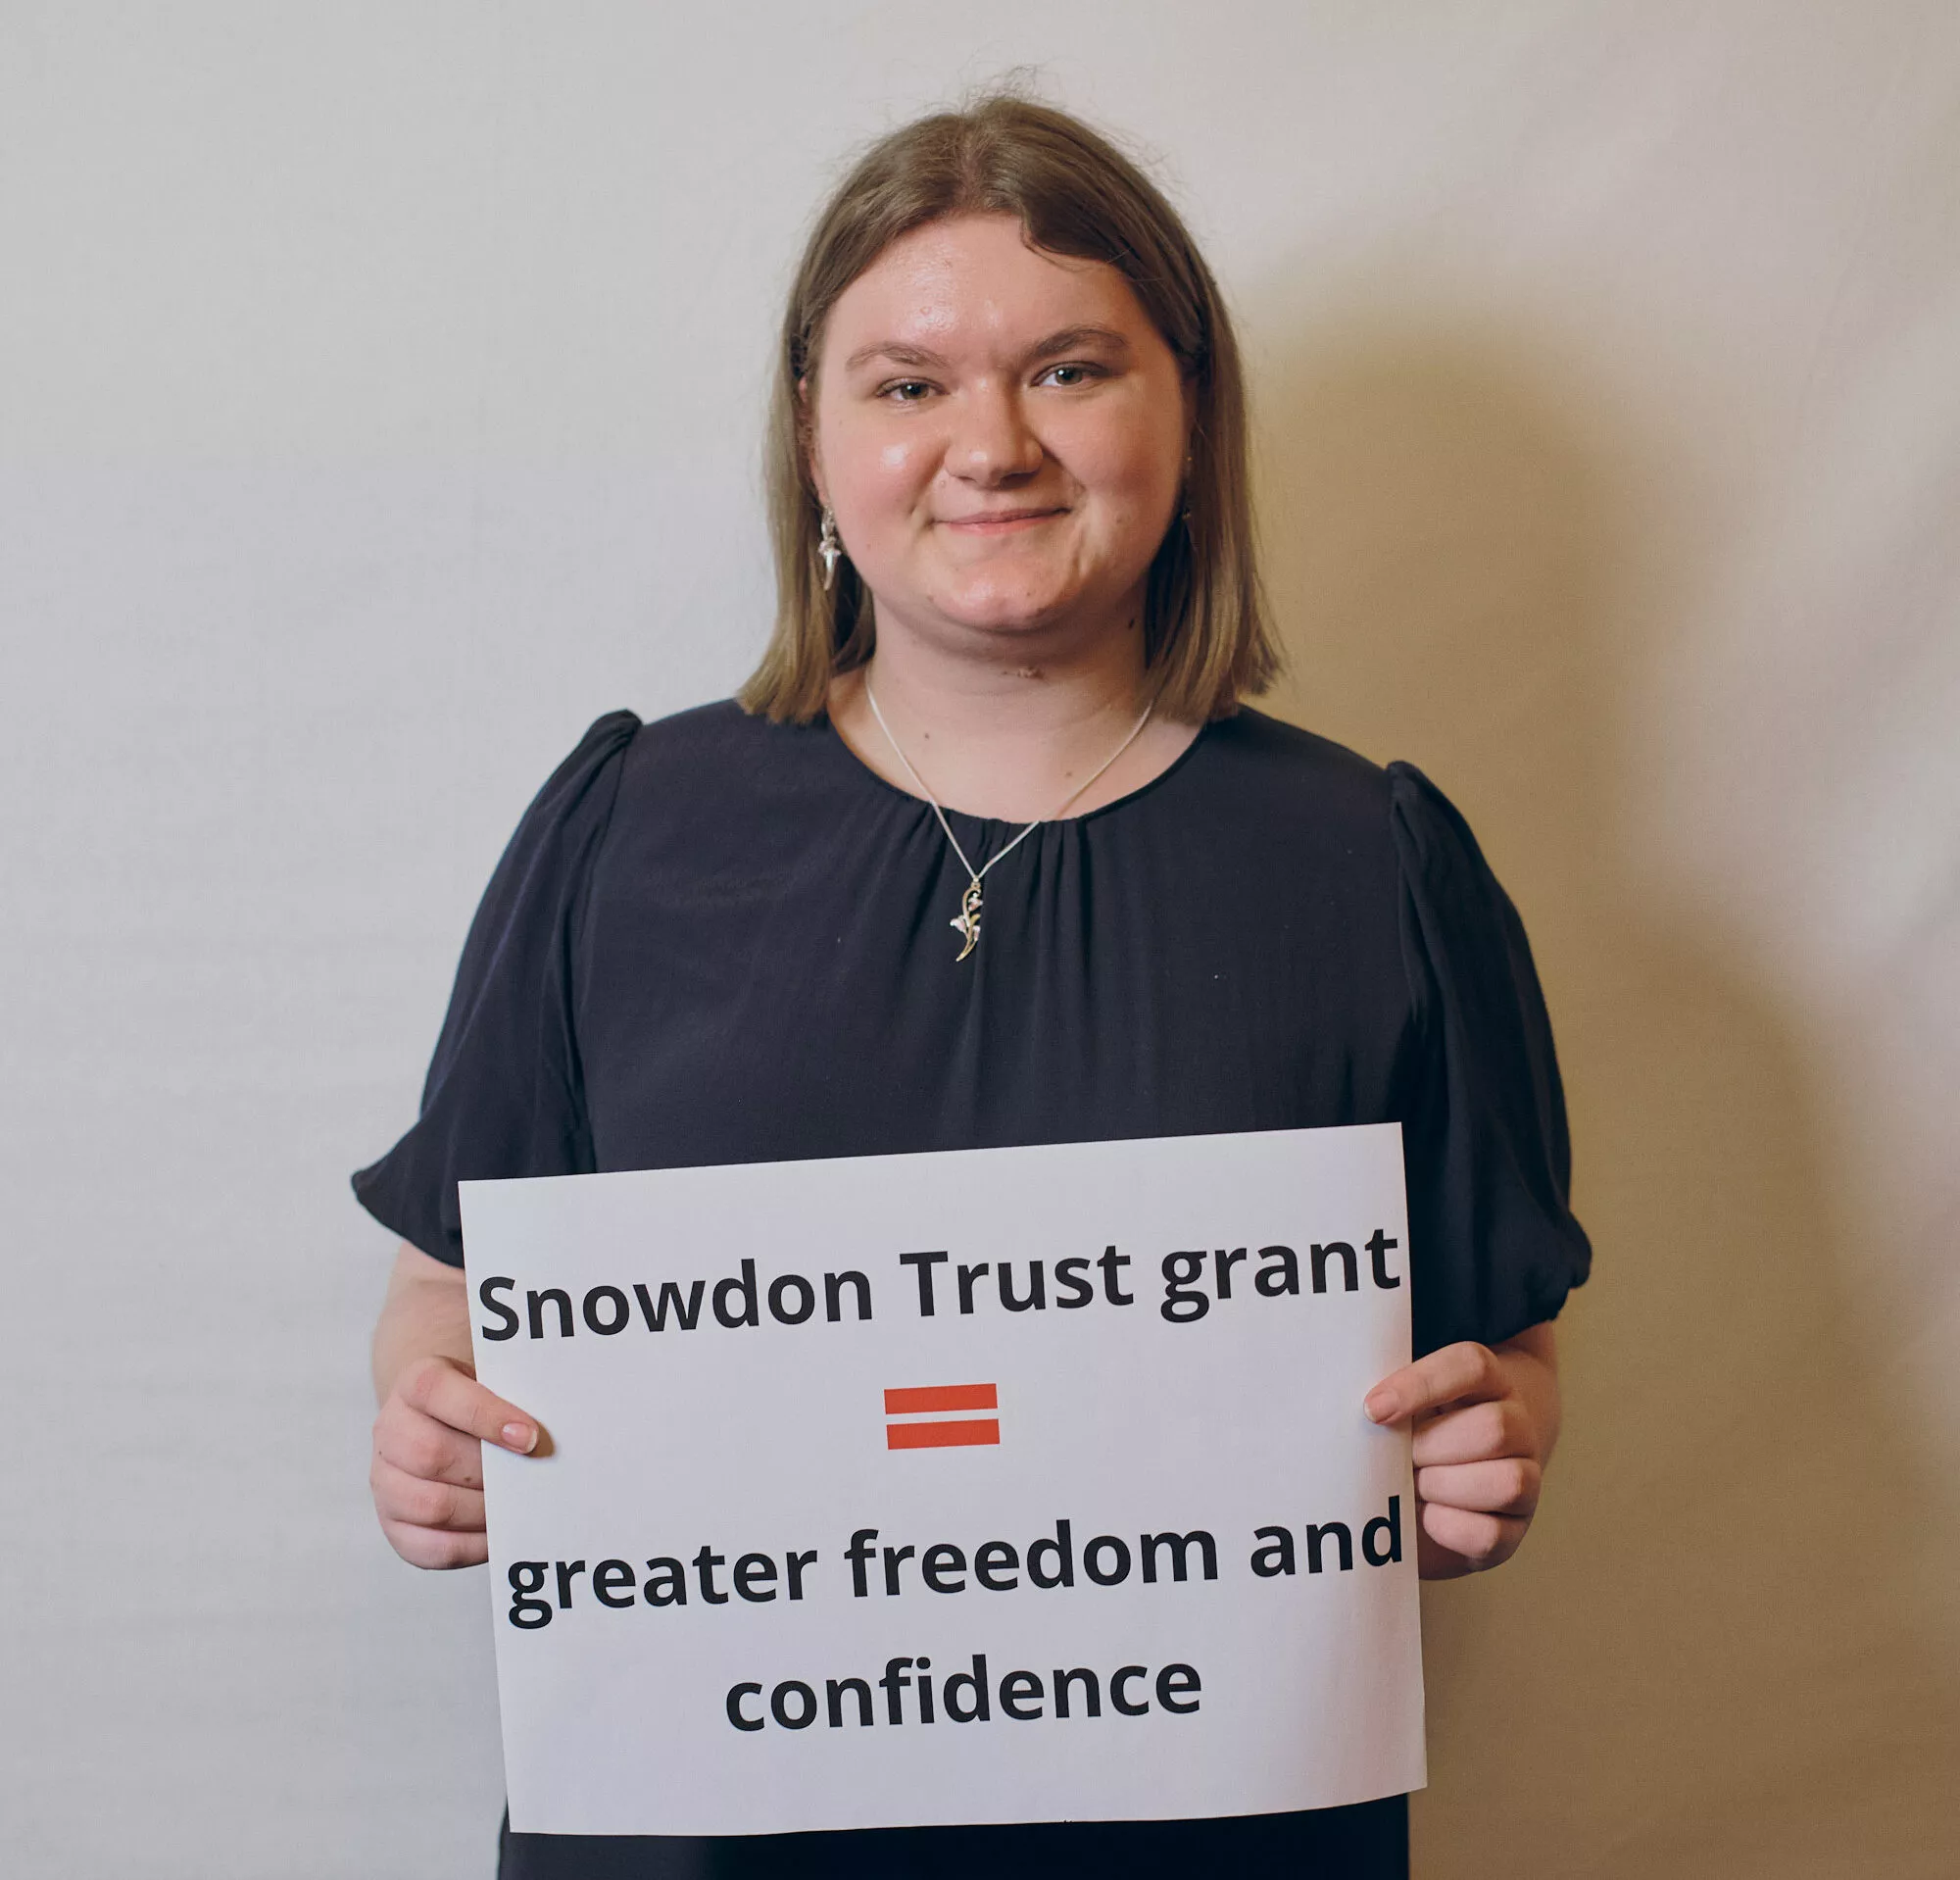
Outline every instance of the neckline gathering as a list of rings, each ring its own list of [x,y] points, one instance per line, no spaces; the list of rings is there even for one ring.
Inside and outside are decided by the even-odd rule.
[[[1042,829],[1087,824],[1123,810],[1149,796],[1177,776],[1200,750],[1213,742],[1215,729],[1222,720],[1207,719],[1173,761],[1152,776],[1112,801],[1079,815],[1040,819]],[[840,732],[827,710],[819,713],[814,722],[837,758],[875,791],[911,807],[930,818],[933,805],[924,797],[891,782],[861,759]],[[945,815],[980,829],[1025,827],[1027,821],[983,816],[942,803]]]

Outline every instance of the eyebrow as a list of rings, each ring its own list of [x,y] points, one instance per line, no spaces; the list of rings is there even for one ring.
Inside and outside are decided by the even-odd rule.
[[[1095,325],[1078,325],[1058,330],[1030,347],[1019,364],[1026,365],[1087,346],[1100,345],[1124,356],[1130,351],[1130,342],[1121,332]],[[845,362],[845,371],[852,371],[875,359],[884,358],[896,364],[929,369],[946,367],[947,359],[929,350],[889,340],[871,344],[855,351]]]

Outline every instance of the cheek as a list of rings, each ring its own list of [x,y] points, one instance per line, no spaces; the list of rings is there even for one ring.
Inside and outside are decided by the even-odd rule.
[[[916,438],[884,442],[866,457],[863,484],[871,499],[889,506],[903,502],[909,505],[922,484],[930,479],[936,457],[924,450]]]
[[[1182,472],[1176,432],[1152,422],[1128,422],[1121,424],[1085,424],[1072,434],[1055,438],[1054,453],[1087,492],[1130,519],[1145,520],[1171,498]]]
[[[911,508],[922,485],[929,481],[937,460],[922,434],[897,435],[873,422],[854,422],[847,419],[828,427],[824,445],[824,461],[834,508],[842,519],[857,518],[860,532],[888,521],[896,510]]]
[[[889,502],[891,495],[911,480],[910,454],[901,445],[855,453],[837,470],[834,479],[856,507],[881,507]]]

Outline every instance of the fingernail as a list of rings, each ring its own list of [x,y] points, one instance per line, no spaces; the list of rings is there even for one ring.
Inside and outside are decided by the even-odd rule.
[[[514,1421],[505,1425],[502,1431],[502,1441],[507,1448],[521,1454],[529,1454],[535,1446],[537,1439],[537,1431],[535,1427],[526,1423]]]
[[[1392,1421],[1395,1414],[1395,1400],[1391,1397],[1378,1397],[1371,1394],[1364,1402],[1364,1409],[1368,1416],[1378,1423]]]

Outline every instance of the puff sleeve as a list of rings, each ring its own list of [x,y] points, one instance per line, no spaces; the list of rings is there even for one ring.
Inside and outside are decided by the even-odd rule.
[[[466,937],[446,1017],[427,1073],[417,1120],[385,1156],[352,1176],[355,1196],[376,1219],[435,1259],[463,1264],[458,1180],[589,1172],[594,1159],[581,1094],[570,981],[585,883],[611,815],[624,754],[641,720],[623,710],[598,718],[530,804],[495,869]]]
[[[1411,1002],[1416,1081],[1404,1111],[1416,1355],[1463,1339],[1494,1344],[1555,1314],[1590,1270],[1591,1243],[1569,1208],[1571,1156],[1564,1101],[1547,1013],[1522,923],[1458,812],[1418,769],[1401,763],[1390,765],[1392,820],[1400,877],[1399,944]]]

